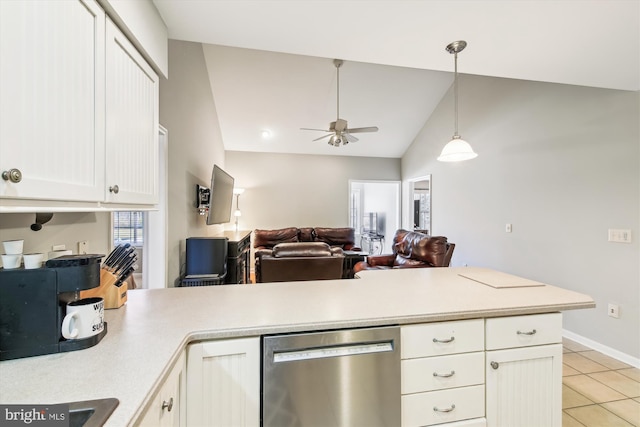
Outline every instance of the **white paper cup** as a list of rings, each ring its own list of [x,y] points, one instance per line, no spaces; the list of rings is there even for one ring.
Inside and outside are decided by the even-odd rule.
[[[2,255],[1,255],[3,267],[5,269],[14,269],[19,268],[21,264],[22,256],[21,254],[4,254]]]
[[[34,269],[41,268],[43,264],[44,260],[44,253],[33,253],[29,254],[23,254],[24,262],[24,269]]]
[[[18,254],[22,254],[23,250],[23,248],[24,240],[10,240],[8,241],[2,241],[3,245],[5,254],[9,254],[13,255]]]

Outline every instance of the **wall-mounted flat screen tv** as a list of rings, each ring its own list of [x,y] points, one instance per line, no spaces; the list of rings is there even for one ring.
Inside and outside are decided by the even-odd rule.
[[[214,165],[212,173],[210,191],[210,200],[207,218],[207,225],[230,223],[231,213],[233,198],[234,178],[216,165]]]

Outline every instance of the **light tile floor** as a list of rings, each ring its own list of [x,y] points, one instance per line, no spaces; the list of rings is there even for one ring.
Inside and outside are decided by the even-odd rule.
[[[563,414],[562,421],[563,427],[640,427],[640,370],[575,342],[564,338],[563,343]]]

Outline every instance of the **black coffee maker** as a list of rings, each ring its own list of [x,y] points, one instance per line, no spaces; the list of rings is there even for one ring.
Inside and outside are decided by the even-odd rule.
[[[105,321],[103,331],[96,335],[84,339],[65,340],[61,334],[61,327],[67,304],[80,298],[80,291],[100,286],[100,263],[103,255],[69,255],[48,260],[43,268],[33,269],[0,269],[0,360],[5,360],[84,349],[95,345],[106,335],[107,326]]]

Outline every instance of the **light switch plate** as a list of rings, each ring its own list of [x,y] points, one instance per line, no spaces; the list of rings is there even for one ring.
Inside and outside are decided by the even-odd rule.
[[[631,238],[631,230],[627,229],[608,229],[608,241],[612,242],[631,243],[632,239]]]

